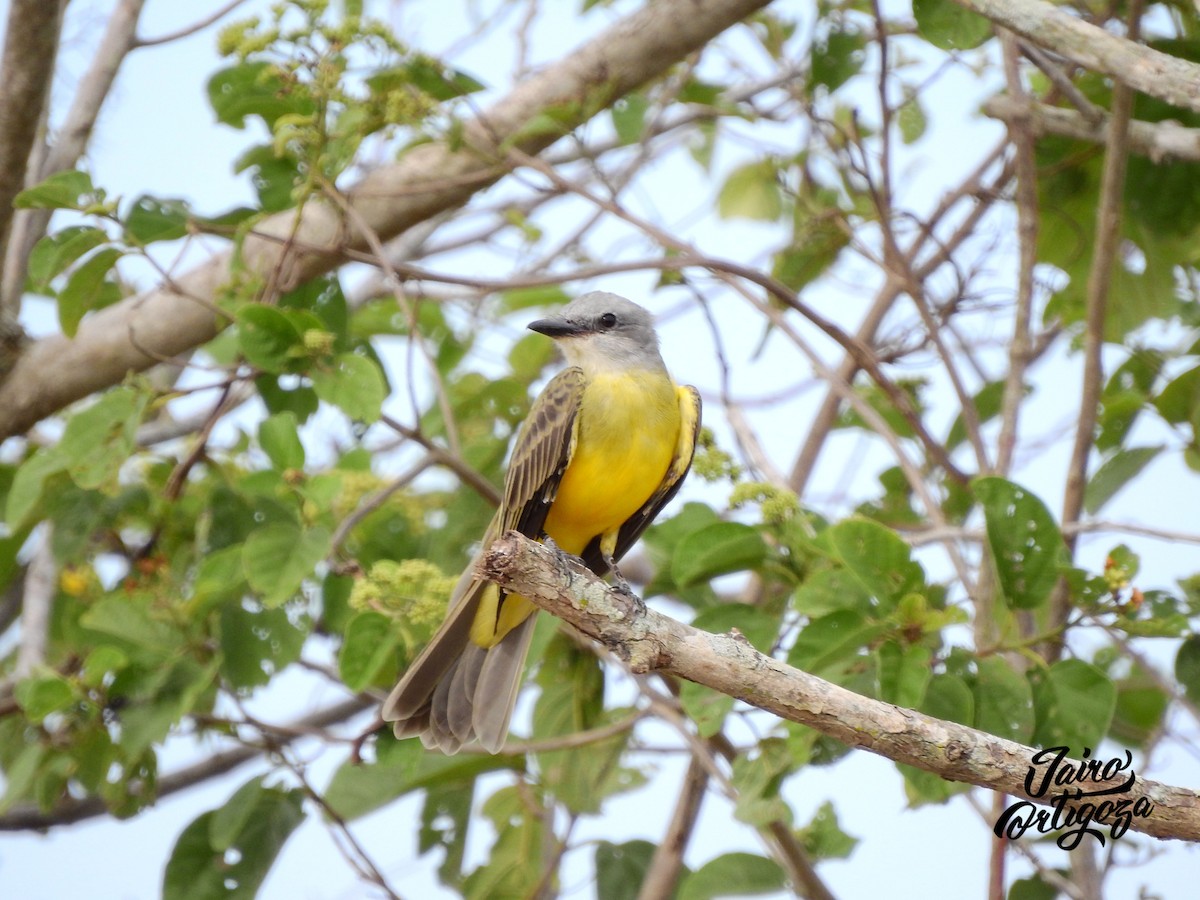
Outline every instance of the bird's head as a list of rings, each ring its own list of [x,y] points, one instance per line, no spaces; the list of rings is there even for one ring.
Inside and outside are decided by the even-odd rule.
[[[615,294],[603,292],[592,292],[581,296],[565,306],[556,314],[530,323],[527,327],[552,338],[560,345],[568,364],[579,367],[589,374],[614,369],[645,368],[659,368],[663,366],[651,314],[641,306]]]

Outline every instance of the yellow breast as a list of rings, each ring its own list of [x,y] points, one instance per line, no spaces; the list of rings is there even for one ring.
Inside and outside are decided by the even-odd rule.
[[[595,375],[584,391],[579,414],[579,433],[575,452],[565,472],[545,524],[545,530],[562,549],[578,555],[594,537],[614,532],[631,516],[640,509],[662,483],[675,452],[680,428],[680,413],[673,383],[664,372],[625,371]]]

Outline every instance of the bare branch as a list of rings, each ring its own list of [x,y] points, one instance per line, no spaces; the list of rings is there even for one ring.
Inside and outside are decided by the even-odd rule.
[[[4,48],[0,63],[0,262],[4,259],[9,238],[13,213],[12,201],[25,186],[27,165],[48,96],[53,74],[64,3],[45,0],[11,0]],[[15,318],[20,294],[4,292],[0,297],[0,313]]]
[[[160,45],[182,39],[198,32],[218,21],[247,0],[230,0],[225,5],[204,18],[190,25],[172,32],[152,38],[137,38],[134,43],[134,47],[144,47]]]
[[[638,900],[656,900],[674,895],[682,870],[683,856],[691,837],[709,780],[706,766],[694,755],[684,776],[684,780],[667,832],[658,844],[638,893]]]
[[[53,144],[49,146],[36,171],[30,171],[28,181],[35,182],[75,166],[86,149],[96,122],[122,63],[134,45],[134,35],[145,0],[122,0],[114,8],[92,62],[79,84],[70,108]],[[44,235],[53,210],[21,210],[15,217],[11,241],[6,254],[0,257],[5,263],[0,292],[4,297],[19,297],[26,280],[28,259],[34,245]]]
[[[1081,113],[1068,109],[1033,103],[1026,99],[1005,95],[999,95],[986,101],[982,107],[984,114],[1011,124],[1018,120],[1024,123],[1034,136],[1056,135],[1099,144],[1107,142],[1110,118],[1104,113],[1097,121],[1090,121]],[[1129,123],[1129,152],[1148,157],[1155,162],[1200,160],[1200,129],[1187,127],[1174,120],[1155,122],[1134,120]]]
[[[1084,342],[1084,360],[1078,422],[1067,472],[1061,521],[1069,526],[1079,520],[1082,512],[1089,460],[1095,441],[1095,432],[1104,377],[1102,354],[1109,294],[1114,266],[1117,260],[1126,170],[1128,159],[1128,128],[1132,109],[1133,91],[1126,83],[1115,83],[1113,89],[1112,114],[1101,182],[1092,261],[1087,284]],[[1065,582],[1061,580],[1051,598],[1051,622],[1057,624],[1065,623],[1070,607],[1070,594]],[[1130,11],[1131,33],[1136,37],[1143,0],[1133,0]],[[1049,658],[1054,659],[1061,651],[1061,643],[1055,642],[1045,648]],[[1073,555],[1077,543],[1075,535],[1067,533],[1066,544]]]
[[[46,650],[49,635],[52,605],[56,595],[58,580],[58,565],[53,552],[53,525],[47,521],[43,526],[41,541],[33,555],[25,574],[21,623],[21,638],[13,675],[15,681],[27,677],[45,662]]]
[[[1024,785],[1031,758],[1038,750],[984,732],[862,696],[762,654],[738,635],[714,635],[698,630],[645,607],[638,598],[607,586],[581,563],[511,531],[491,546],[481,562],[481,574],[537,604],[620,653],[634,672],[663,671],[709,687],[788,720],[804,724],[842,742],[933,773],[946,780],[969,783],[1039,803],[1048,803],[1051,798],[1030,796]],[[1145,797],[1154,807],[1146,818],[1134,817],[1130,829],[1157,837],[1200,841],[1200,793],[1138,777],[1122,796],[1133,802]],[[1096,780],[1096,788],[1124,784],[1120,777],[1108,781]]]

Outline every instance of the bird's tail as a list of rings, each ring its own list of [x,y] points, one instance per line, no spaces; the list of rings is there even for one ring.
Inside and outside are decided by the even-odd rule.
[[[452,754],[474,740],[492,754],[502,749],[521,682],[536,616],[530,615],[490,648],[483,648],[470,641],[471,627],[484,590],[498,590],[493,584],[477,583],[451,613],[387,698],[382,709],[384,721],[393,722],[397,739],[419,735],[425,747]]]

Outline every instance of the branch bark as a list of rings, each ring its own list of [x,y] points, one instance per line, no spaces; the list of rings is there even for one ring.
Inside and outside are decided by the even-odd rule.
[[[1200,111],[1200,65],[1161,52],[1111,33],[1043,0],[954,0],[958,5],[975,12],[1088,69],[1111,76],[1132,88],[1181,108]]]
[[[673,64],[696,50],[770,0],[662,0],[645,6],[521,84],[461,129],[459,150],[438,142],[415,147],[397,163],[371,172],[346,194],[355,216],[345,217],[334,205],[313,198],[298,216],[293,210],[268,218],[240,247],[239,264],[270,281],[278,271],[277,288],[284,292],[342,263],[347,252],[369,250],[365,232],[373,232],[385,241],[433,215],[460,205],[510,171],[506,150],[536,154],[632,89],[662,74]],[[21,432],[70,403],[120,381],[128,372],[141,370],[206,342],[226,325],[210,303],[228,277],[233,251],[227,251],[174,281],[85,317],[74,340],[55,335],[33,345],[23,354],[0,389],[0,439]],[[564,125],[562,133],[531,127],[548,110]]]
[[[1074,110],[1034,103],[1006,95],[999,95],[985,101],[981,109],[985,115],[1008,123],[1019,122],[1026,125],[1034,136],[1056,135],[1098,144],[1107,143],[1110,120],[1106,115],[1095,121]],[[1155,122],[1135,120],[1129,122],[1129,151],[1144,156],[1156,163],[1176,160],[1193,162],[1200,160],[1200,129],[1185,126],[1174,120]]]
[[[46,147],[42,162],[30,166],[27,183],[36,183],[56,173],[74,167],[85,151],[98,118],[114,83],[121,64],[134,47],[136,29],[145,0],[122,0],[111,12],[105,31],[88,70],[80,81],[73,101],[52,146]],[[26,282],[29,256],[35,244],[45,233],[52,215],[52,210],[33,209],[16,211],[11,239],[6,251],[0,258],[4,261],[4,276],[0,288],[0,294],[15,306]]]
[[[1050,801],[1027,793],[1024,780],[1036,749],[961,725],[862,696],[757,652],[743,637],[703,632],[649,609],[633,596],[611,588],[577,561],[511,531],[493,544],[480,563],[480,574],[519,594],[620,653],[634,672],[661,671],[701,684],[792,721],[804,724],[842,742],[933,773],[944,779],[972,784],[1041,804]],[[1140,778],[1119,798],[1134,801],[1145,798],[1154,806],[1151,816],[1133,819],[1130,829],[1161,838],[1200,841],[1200,793]],[[1118,786],[1125,780],[1120,776],[1088,787]]]
[[[63,3],[44,0],[12,0],[9,11],[3,55],[0,59],[0,262],[4,259],[13,213],[12,200],[24,188],[27,164],[50,89],[57,49]],[[0,296],[0,311],[15,317],[16,297]]]

